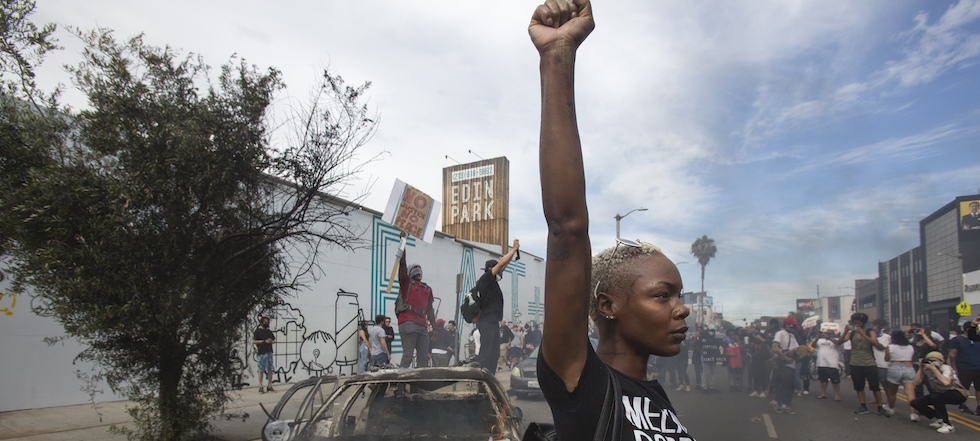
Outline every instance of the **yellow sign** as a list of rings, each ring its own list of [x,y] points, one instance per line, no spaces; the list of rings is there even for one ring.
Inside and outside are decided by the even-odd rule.
[[[971,306],[964,301],[957,305],[956,309],[957,313],[961,316],[968,316],[972,315],[971,310]]]

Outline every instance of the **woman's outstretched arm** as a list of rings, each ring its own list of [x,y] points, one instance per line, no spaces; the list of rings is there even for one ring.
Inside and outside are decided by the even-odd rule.
[[[543,207],[548,228],[545,286],[545,324],[541,347],[542,356],[552,370],[562,379],[569,390],[575,389],[587,357],[588,301],[591,266],[591,248],[588,232],[588,217],[583,160],[577,124],[574,94],[574,66],[577,49],[594,27],[590,2],[586,0],[549,0],[535,9],[529,28],[530,36],[540,55],[542,99],[539,157]]]

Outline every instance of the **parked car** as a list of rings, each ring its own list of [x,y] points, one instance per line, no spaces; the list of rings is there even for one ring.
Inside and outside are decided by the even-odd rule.
[[[290,438],[291,430],[298,422],[307,421],[317,412],[336,389],[339,377],[332,375],[327,376],[312,377],[294,384],[289,390],[284,393],[272,412],[269,412],[263,407],[266,412],[268,419],[262,430],[262,441],[284,441]]]
[[[281,421],[276,426],[280,437],[269,441],[388,440],[438,439],[484,441],[488,439],[520,440],[523,433],[523,414],[518,407],[513,406],[499,382],[487,370],[467,367],[396,369],[359,374],[344,381],[324,400],[320,401],[318,397],[304,400],[295,413],[298,417]],[[309,393],[316,394],[316,389],[309,389]]]
[[[513,394],[518,397],[525,397],[532,394],[540,393],[540,386],[537,379],[536,370],[538,352],[540,347],[533,350],[526,359],[522,361],[512,369],[510,379],[510,388],[508,392]]]

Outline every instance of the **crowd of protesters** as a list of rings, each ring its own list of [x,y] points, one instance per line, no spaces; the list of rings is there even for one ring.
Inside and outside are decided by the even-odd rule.
[[[968,403],[971,388],[975,393],[980,386],[980,343],[966,336],[974,324],[968,323],[944,337],[929,325],[913,324],[902,329],[889,329],[886,322],[880,319],[869,322],[868,315],[857,313],[852,316],[848,325],[838,332],[832,327],[803,329],[795,318],[771,319],[766,327],[743,327],[722,331],[711,325],[697,327],[683,344],[679,356],[663,358],[651,357],[651,377],[656,376],[663,387],[676,387],[677,391],[699,391],[706,394],[719,393],[723,386],[717,383],[717,369],[727,369],[727,390],[767,399],[776,413],[795,414],[792,399],[812,394],[810,379],[815,376],[820,384],[816,399],[841,402],[840,382],[849,380],[860,404],[854,414],[875,414],[891,418],[901,411],[912,422],[931,420],[928,425],[940,433],[949,433],[955,430],[948,416],[947,405],[959,412],[980,415],[980,402]],[[904,393],[908,406],[896,411],[899,390]],[[688,375],[688,362],[693,364],[694,381]]]

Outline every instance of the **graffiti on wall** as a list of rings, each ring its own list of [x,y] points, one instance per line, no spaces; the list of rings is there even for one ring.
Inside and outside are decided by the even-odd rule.
[[[347,292],[341,289],[336,295],[334,306],[334,329],[314,329],[307,322],[302,310],[282,300],[273,309],[262,314],[270,317],[270,329],[276,334],[276,341],[273,346],[275,367],[273,382],[284,383],[292,382],[299,373],[306,377],[328,374],[341,375],[352,375],[356,373],[357,365],[357,344],[356,340],[357,324],[364,317],[358,301],[358,294]],[[254,345],[250,344],[246,346],[245,356],[252,361],[251,366],[257,366],[257,356]],[[252,323],[248,333],[249,341],[257,324]]]
[[[394,260],[394,253],[400,241],[400,230],[383,222],[379,216],[374,216],[372,223],[371,287],[370,302],[367,315],[372,318],[379,314],[394,318],[394,305],[398,290],[399,284],[397,279],[392,282],[391,292],[386,292],[391,274],[391,265]],[[396,337],[390,348],[392,354],[400,354],[402,349],[400,333],[396,333]],[[407,242],[407,247],[415,247],[416,238],[409,236]],[[389,249],[392,255],[389,256]]]

